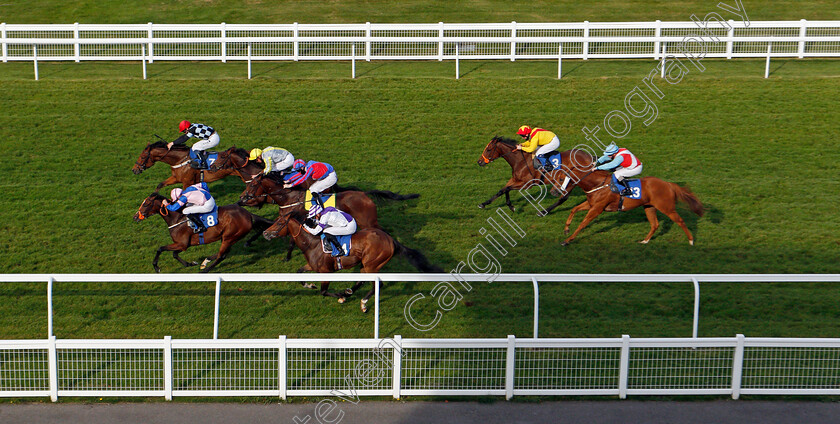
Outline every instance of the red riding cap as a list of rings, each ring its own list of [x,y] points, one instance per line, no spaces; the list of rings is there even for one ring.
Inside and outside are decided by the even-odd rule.
[[[179,127],[179,131],[182,132],[186,131],[191,125],[190,121],[184,120],[180,122]]]

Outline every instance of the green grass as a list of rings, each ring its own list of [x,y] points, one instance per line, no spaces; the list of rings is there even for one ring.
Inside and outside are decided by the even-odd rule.
[[[602,0],[582,2],[578,0],[540,0],[534,1],[512,0],[424,1],[351,0],[321,2],[305,1],[250,0],[246,1],[226,0],[183,0],[175,2],[151,2],[139,0],[110,1],[82,0],[69,3],[52,0],[11,1],[0,6],[0,22],[15,23],[215,23],[356,23],[369,21],[378,23],[479,22],[540,22],[621,21],[688,20],[691,14],[703,16],[712,11],[724,12],[716,8],[718,1]],[[745,1],[744,7],[750,20],[840,20],[840,11],[833,0],[807,0],[792,2],[764,1]]]
[[[584,142],[580,127],[597,125],[655,65],[650,61],[566,61],[564,79],[557,81],[555,62],[467,62],[462,63],[462,80],[455,81],[453,63],[421,62],[359,63],[355,80],[350,80],[348,63],[256,63],[252,81],[247,81],[243,63],[154,63],[145,82],[136,63],[41,63],[41,81],[32,81],[32,64],[8,63],[0,66],[3,113],[0,117],[0,251],[0,273],[149,273],[155,248],[170,242],[162,220],[131,221],[140,202],[169,171],[159,164],[136,177],[129,170],[154,133],[173,139],[177,122],[185,118],[215,126],[222,136],[221,147],[283,146],[301,157],[328,161],[338,169],[340,183],[422,195],[409,202],[379,202],[380,223],[405,244],[421,250],[433,261],[449,270],[483,239],[479,232],[493,212],[475,207],[499,189],[511,174],[503,161],[482,169],[475,164],[485,144],[496,134],[512,135],[523,122],[555,130],[566,148]],[[624,142],[645,162],[645,174],[689,185],[709,210],[703,219],[679,209],[699,242],[691,248],[681,230],[661,215],[662,226],[649,246],[637,245],[649,227],[641,210],[601,215],[570,247],[559,247],[567,211],[585,197],[579,191],[553,215],[542,219],[516,194],[514,219],[528,234],[500,261],[503,272],[546,273],[838,273],[835,162],[840,111],[837,60],[774,60],[770,80],[763,79],[763,60],[707,61],[707,72],[691,71],[679,85],[665,87],[665,98],[658,101],[659,117],[649,128],[637,122]],[[55,334],[60,338],[212,337],[213,284],[63,284],[55,285]],[[540,333],[542,337],[690,336],[693,294],[688,284],[543,284]],[[816,284],[703,284],[700,336],[837,336],[836,287]],[[360,315],[356,301],[343,306],[289,282],[224,284],[220,338],[324,337],[371,337],[374,317]],[[383,293],[382,336],[400,334],[406,337],[523,337],[531,335],[532,294],[529,284],[480,284],[428,334],[416,331],[403,319],[402,307],[413,294],[430,291],[433,284],[407,283],[387,285]],[[0,286],[0,339],[41,338],[46,332],[44,283]],[[299,253],[288,264],[280,261],[286,244],[261,240],[250,250],[237,245],[217,272],[292,272],[304,263]],[[220,204],[235,202],[244,185],[232,179],[210,185]],[[218,245],[190,248],[183,256],[191,260],[215,253]],[[196,272],[181,268],[169,255],[161,256],[163,272]],[[431,320],[434,306],[426,302],[415,311],[419,319]],[[387,265],[386,272],[413,271],[404,260]],[[277,209],[265,208],[258,213],[274,218]]]

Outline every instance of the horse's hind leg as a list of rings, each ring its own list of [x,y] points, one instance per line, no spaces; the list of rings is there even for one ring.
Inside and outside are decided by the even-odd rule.
[[[656,208],[650,205],[646,205],[644,208],[646,215],[651,227],[649,232],[645,238],[639,243],[646,244],[648,243],[659,226],[659,223],[656,212],[657,212]]]
[[[222,240],[220,248],[218,252],[212,256],[207,258],[202,262],[201,267],[201,273],[208,273],[216,266],[225,259],[229,250],[232,245],[236,240],[232,241]]]
[[[670,211],[665,211],[661,209],[657,208],[658,209],[669,217],[673,221],[676,223],[683,229],[687,236],[689,241],[689,244],[693,246],[694,244],[694,238],[681,217],[674,208]]]

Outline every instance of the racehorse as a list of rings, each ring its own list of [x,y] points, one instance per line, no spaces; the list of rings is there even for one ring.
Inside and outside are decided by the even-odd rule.
[[[486,201],[480,204],[479,208],[484,208],[501,195],[505,195],[506,204],[511,211],[515,211],[510,199],[510,191],[520,189],[526,186],[530,188],[533,180],[539,183],[535,185],[548,185],[552,184],[551,180],[562,181],[568,173],[566,170],[577,167],[586,168],[595,160],[590,154],[582,150],[576,149],[561,152],[562,168],[557,168],[550,173],[551,178],[547,181],[543,174],[535,168],[530,156],[521,150],[516,150],[517,142],[497,135],[486,146],[477,162],[479,166],[484,166],[499,158],[506,160],[512,169],[512,177],[500,191]],[[575,183],[573,178],[569,183],[564,195],[544,212],[538,212],[538,216],[543,216],[566,201]]]
[[[165,186],[177,183],[182,184],[184,188],[202,181],[209,183],[227,177],[235,172],[231,169],[224,169],[216,171],[195,169],[190,166],[189,147],[185,145],[174,145],[169,149],[164,141],[158,141],[147,145],[141,153],[132,170],[135,175],[139,174],[150,167],[156,162],[161,161],[171,166],[171,176],[156,186],[155,193]]]
[[[230,169],[236,172],[247,185],[257,175],[263,172],[264,167],[256,162],[250,160],[250,153],[244,149],[233,146],[231,148],[219,153],[217,159],[208,170],[215,172],[226,169]]]
[[[221,239],[221,245],[219,251],[202,262],[200,268],[203,273],[209,272],[225,258],[231,246],[241,239],[253,229],[257,230],[255,235],[246,242],[246,247],[266,229],[272,225],[272,221],[252,214],[238,205],[227,205],[218,208],[218,223],[201,234],[194,234],[192,228],[186,225],[187,219],[181,212],[167,210],[162,203],[166,198],[155,191],[143,201],[133,218],[137,222],[159,213],[169,227],[169,233],[174,243],[158,248],[152,263],[155,271],[159,273],[158,260],[163,251],[173,251],[173,257],[186,267],[198,265],[198,262],[187,262],[179,257],[179,253],[185,251],[188,247],[203,244],[209,244]]]
[[[677,200],[683,200],[695,214],[702,217],[704,213],[704,207],[697,197],[687,188],[653,177],[641,177],[641,199],[624,198],[610,189],[611,172],[593,170],[583,174],[583,170],[574,169],[572,173],[581,174],[578,179],[578,186],[586,192],[587,200],[571,209],[570,214],[565,224],[564,232],[568,234],[570,225],[576,212],[586,210],[587,214],[577,229],[561,245],[568,245],[578,234],[585,227],[596,217],[603,212],[624,211],[630,210],[640,206],[644,207],[646,215],[651,227],[649,233],[640,243],[645,244],[649,242],[659,225],[656,210],[662,212],[683,229],[687,236],[690,244],[694,246],[694,238],[675,208]]]
[[[297,272],[313,271],[320,273],[328,273],[361,265],[361,273],[377,273],[396,254],[403,256],[417,269],[422,272],[432,272],[443,273],[442,269],[429,263],[426,257],[419,251],[406,247],[380,228],[360,228],[351,236],[351,246],[348,256],[335,257],[323,252],[321,238],[311,234],[302,227],[306,215],[300,211],[293,211],[283,216],[279,217],[274,224],[262,233],[267,240],[280,236],[290,235],[297,246],[302,250],[308,263]],[[330,283],[325,281],[321,283],[320,293],[324,296],[336,297],[341,304],[365,283],[359,281],[351,288],[340,294],[327,291]],[[375,286],[361,300],[360,306],[363,313],[368,311],[366,304],[375,291]]]

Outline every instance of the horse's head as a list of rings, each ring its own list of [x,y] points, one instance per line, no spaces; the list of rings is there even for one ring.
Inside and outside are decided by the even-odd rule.
[[[138,222],[156,214],[160,214],[164,215],[168,213],[168,210],[163,206],[163,202],[166,198],[157,192],[153,192],[143,201],[134,216],[134,221]]]
[[[257,174],[251,181],[247,183],[245,189],[241,195],[237,204],[241,206],[262,206],[267,196],[264,188],[262,182],[264,178],[264,174]]]
[[[484,166],[495,160],[508,154],[515,148],[516,144],[514,140],[507,139],[496,135],[487,145],[483,151],[477,163],[480,166]]]
[[[279,216],[273,224],[263,232],[263,237],[267,240],[271,240],[278,237],[290,235],[289,223],[294,220],[299,223],[301,218],[298,212],[293,211],[287,214]]]
[[[245,167],[249,161],[249,154],[243,149],[232,146],[231,148],[219,153],[217,159],[209,169],[212,173],[223,169],[239,169]]]
[[[184,152],[188,149],[186,146],[173,146],[172,149],[168,148],[166,143],[162,141],[147,144],[146,148],[141,153],[132,170],[135,175],[142,173],[146,169],[152,166],[155,162],[163,160],[173,151]],[[172,159],[174,160],[175,156],[173,154]]]

